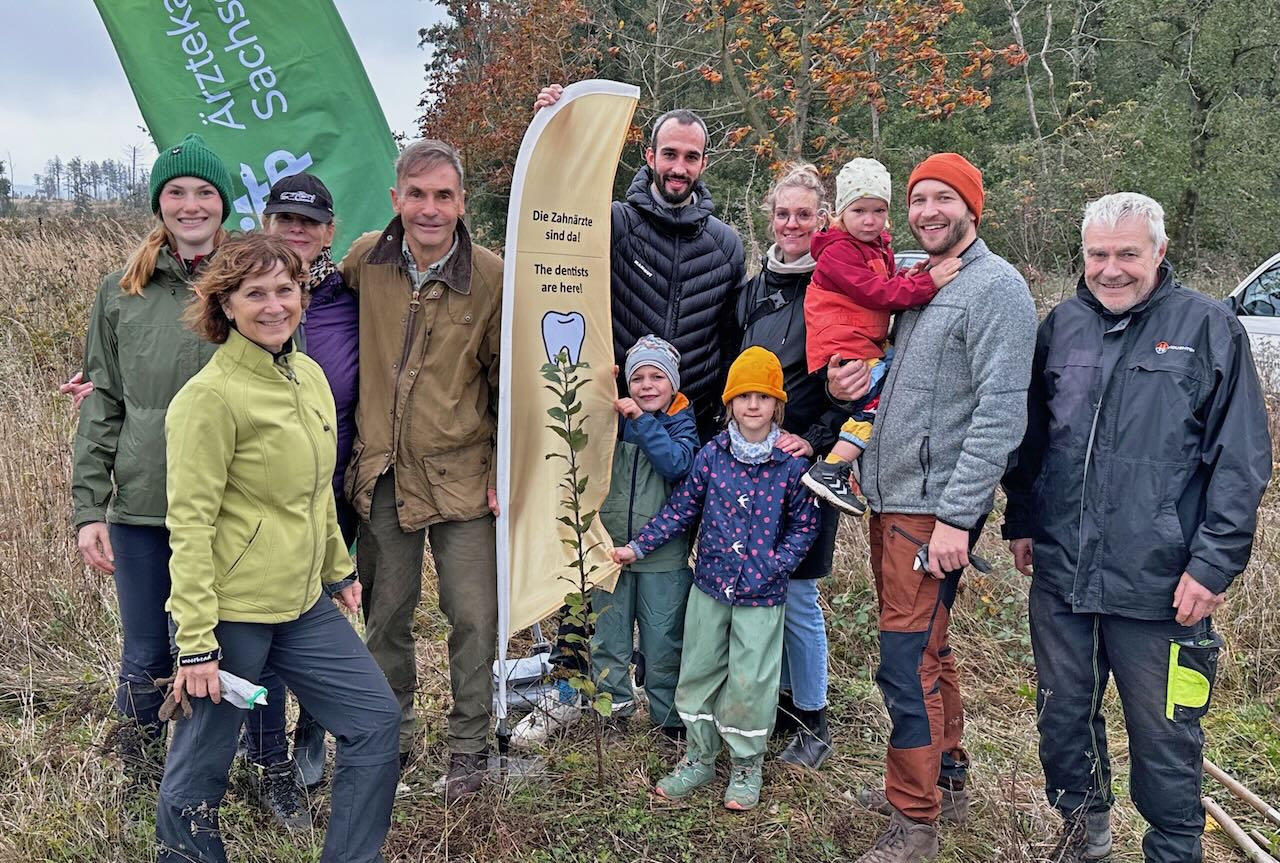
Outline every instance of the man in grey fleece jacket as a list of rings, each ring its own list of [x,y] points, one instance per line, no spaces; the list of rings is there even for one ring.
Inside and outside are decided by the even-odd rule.
[[[880,666],[876,675],[892,722],[884,789],[862,792],[861,802],[892,816],[889,827],[859,863],[914,863],[937,855],[936,820],[962,821],[969,801],[964,786],[968,758],[960,744],[964,715],[946,630],[961,571],[992,507],[994,490],[1022,436],[1037,322],[1034,305],[1022,276],[976,237],[983,201],[982,174],[959,154],[943,153],[929,157],[913,171],[908,184],[909,225],[932,262],[959,255],[965,267],[927,306],[898,315],[893,364],[884,384],[874,433],[861,461],[861,484],[871,509],[870,547],[880,611]],[[918,550],[927,543],[927,569],[914,566]]]

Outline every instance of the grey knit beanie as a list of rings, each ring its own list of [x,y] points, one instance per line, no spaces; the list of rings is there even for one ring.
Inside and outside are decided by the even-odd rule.
[[[668,342],[652,334],[641,337],[627,352],[625,366],[625,378],[628,382],[636,369],[642,366],[653,366],[664,372],[671,381],[674,393],[680,390],[680,375],[679,371],[680,355],[678,350]]]
[[[153,167],[150,177],[150,201],[153,213],[159,213],[159,198],[162,189],[170,180],[181,177],[194,177],[208,182],[217,189],[221,197],[223,207],[222,220],[226,219],[233,211],[231,195],[232,191],[232,181],[230,173],[224,162],[210,148],[199,134],[189,134],[179,144],[162,150]]]

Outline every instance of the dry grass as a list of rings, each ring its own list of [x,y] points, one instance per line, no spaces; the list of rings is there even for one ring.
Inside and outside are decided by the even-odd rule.
[[[118,762],[97,749],[113,720],[110,704],[119,645],[113,584],[79,565],[71,534],[67,482],[73,418],[53,389],[77,364],[88,303],[102,273],[119,266],[136,228],[62,226],[36,233],[26,224],[0,224],[0,538],[0,759],[0,862],[147,860],[152,856],[151,800],[126,789]],[[687,804],[666,804],[646,792],[666,764],[639,719],[624,742],[607,750],[609,788],[596,789],[588,732],[581,726],[546,753],[546,770],[535,782],[492,787],[465,806],[446,809],[428,792],[444,754],[440,736],[448,692],[443,623],[434,607],[431,573],[418,622],[426,749],[408,779],[416,794],[398,803],[387,851],[388,860],[844,860],[864,849],[883,821],[855,810],[847,797],[859,786],[876,781],[889,727],[872,677],[876,658],[875,624],[862,527],[845,523],[834,576],[823,584],[831,630],[831,699],[837,754],[821,773],[801,775],[769,763],[763,805],[746,816],[724,812],[715,793],[699,795]],[[991,530],[981,549],[996,564],[993,576],[970,579],[955,612],[954,636],[969,712],[966,738],[974,759],[973,785],[979,803],[968,827],[944,833],[942,861],[1037,861],[1057,822],[1041,796],[1032,696],[1034,685],[1025,615],[1026,586]],[[1280,803],[1280,733],[1276,697],[1280,674],[1280,509],[1273,493],[1264,505],[1253,567],[1239,582],[1218,622],[1228,642],[1214,711],[1207,724],[1210,755],[1274,802]],[[318,860],[322,835],[289,838],[267,825],[235,784],[224,808],[224,828],[234,860]],[[1108,700],[1119,797],[1117,863],[1138,863],[1141,822],[1127,801],[1125,742],[1115,697]],[[1240,860],[1215,832],[1206,843],[1208,861]],[[321,814],[329,805],[322,794],[314,803]]]

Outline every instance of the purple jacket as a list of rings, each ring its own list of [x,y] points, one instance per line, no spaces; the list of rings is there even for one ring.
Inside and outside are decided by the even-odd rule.
[[[813,498],[800,481],[810,463],[775,448],[769,460],[755,466],[739,461],[731,453],[728,431],[722,431],[698,451],[688,477],[676,488],[657,515],[640,532],[632,543],[644,556],[690,528],[701,512],[702,519],[694,577],[694,585],[721,602],[742,606],[775,606],[785,602],[788,580],[817,538],[818,514]]]
[[[358,389],[358,296],[346,286],[341,274],[335,270],[312,292],[310,304],[306,310],[304,324],[299,327],[299,340],[303,351],[320,365],[331,388],[336,406],[337,424],[337,458],[333,484],[336,498],[343,501],[343,477],[352,452],[355,434],[355,411]]]

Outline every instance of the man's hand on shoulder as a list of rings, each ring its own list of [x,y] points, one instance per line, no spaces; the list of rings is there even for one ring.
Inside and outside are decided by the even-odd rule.
[[[533,107],[535,113],[543,108],[549,107],[557,102],[563,93],[564,89],[562,85],[553,83],[541,90],[535,100]]]
[[[1195,580],[1191,574],[1184,572],[1175,591],[1172,605],[1176,610],[1175,619],[1182,626],[1193,626],[1214,612],[1225,601],[1226,593],[1215,594]]]

